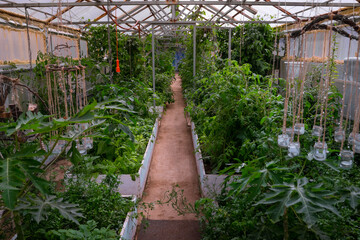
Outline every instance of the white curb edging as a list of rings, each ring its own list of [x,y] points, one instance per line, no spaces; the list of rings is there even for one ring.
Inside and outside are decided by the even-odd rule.
[[[118,191],[123,195],[134,195],[138,197],[142,196],[145,186],[148,174],[155,145],[159,126],[159,117],[155,122],[151,137],[150,137],[143,159],[142,164],[134,180],[133,179],[131,174],[122,174],[117,178],[121,181],[118,187]],[[96,178],[96,182],[100,183],[107,176],[102,174]]]
[[[198,174],[199,175],[200,183],[201,190],[203,197],[207,197],[211,198],[220,193],[223,187],[223,184],[227,175],[210,174],[206,174],[203,161],[201,152],[198,141],[198,137],[195,131],[195,125],[192,121],[191,124],[191,128],[193,144],[195,152],[195,156]]]
[[[129,212],[128,212],[123,224],[120,234],[120,239],[118,240],[133,240],[133,237],[134,239],[136,233],[138,220],[136,214],[137,216],[137,208],[135,207],[133,211]],[[132,197],[132,200],[135,204],[137,200],[137,197],[135,196],[127,196],[125,195],[121,197]],[[17,238],[17,234],[16,234],[10,239],[12,240],[16,240]]]
[[[153,152],[156,142],[158,132],[159,124],[162,113],[161,112],[156,120],[153,129],[152,134],[148,142],[146,150],[144,154],[143,161],[141,162],[141,166],[135,177],[135,181],[132,174],[122,174],[118,176],[120,183],[117,190],[123,195],[133,195],[138,197],[142,197],[149,171],[152,158]],[[96,182],[100,183],[107,176],[102,174],[96,178]]]
[[[137,228],[138,220],[136,214],[137,216],[137,209],[135,206],[135,209],[127,214],[127,216],[123,224],[122,231],[121,229],[120,236],[120,240],[133,240],[133,239],[135,236]],[[137,197],[135,196],[133,196],[132,201],[136,203],[137,199]]]
[[[139,198],[142,197],[149,171],[153,153],[154,148],[156,143],[156,139],[158,134],[159,123],[163,112],[163,108],[159,108],[159,116],[156,120],[153,128],[151,136],[148,142],[146,150],[142,161],[141,166],[136,174],[122,174],[118,175],[118,180],[121,182],[118,186],[117,191],[122,195],[130,195],[135,196]],[[95,180],[97,183],[101,183],[107,176],[104,174],[99,174]],[[77,177],[68,172],[67,177],[70,178]]]

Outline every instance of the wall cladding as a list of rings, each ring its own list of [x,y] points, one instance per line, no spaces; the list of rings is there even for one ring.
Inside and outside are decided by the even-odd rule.
[[[31,59],[32,63],[35,63],[38,52],[52,52],[55,56],[70,57],[77,59],[80,57],[87,57],[87,41],[81,40],[77,37],[73,37],[57,34],[51,32],[47,34],[43,31],[33,29],[29,29],[31,54]],[[17,28],[4,25],[0,25],[0,65],[7,65],[9,62],[17,64],[29,64],[29,54],[26,28]]]

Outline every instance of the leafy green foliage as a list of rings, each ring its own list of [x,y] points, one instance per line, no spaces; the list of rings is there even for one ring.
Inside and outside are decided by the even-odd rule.
[[[14,209],[16,204],[18,195],[28,179],[33,183],[35,187],[43,193],[46,193],[48,182],[37,175],[43,171],[39,168],[40,164],[34,157],[38,157],[44,155],[44,151],[36,151],[36,145],[31,145],[13,154],[8,156],[6,156],[4,160],[0,160],[0,189],[2,192],[2,198],[6,207],[12,210]]]
[[[324,189],[321,184],[316,185],[310,184],[308,179],[305,177],[297,180],[296,183],[291,183],[275,184],[270,187],[271,193],[265,193],[265,197],[256,204],[262,204],[273,205],[267,211],[271,216],[274,221],[278,221],[280,217],[284,214],[285,208],[293,207],[296,212],[303,215],[304,222],[310,227],[316,223],[316,213],[321,211],[328,210],[338,215],[338,211],[333,206],[336,201],[332,200],[333,193]]]
[[[203,157],[208,164],[216,171],[223,168],[226,164],[235,162],[231,159],[239,159],[243,162],[260,157],[262,153],[268,153],[270,149],[274,148],[274,140],[268,137],[265,132],[271,130],[277,126],[282,116],[281,110],[282,104],[282,96],[276,95],[274,90],[267,87],[266,79],[259,75],[253,74],[250,70],[248,65],[239,66],[233,61],[234,65],[228,66],[223,69],[216,72],[210,76],[197,81],[193,84],[183,83],[187,90],[185,95],[188,100],[188,105],[186,109],[189,113],[197,128],[196,130],[199,137]],[[270,116],[265,119],[264,116]]]
[[[183,81],[184,94],[187,101],[186,110],[195,124],[205,167],[208,172],[225,173],[230,175],[221,196],[217,196],[217,204],[201,199],[197,203],[202,223],[204,239],[358,239],[360,234],[356,227],[359,221],[358,213],[359,189],[358,167],[345,171],[338,168],[340,143],[335,143],[333,134],[339,118],[341,93],[332,85],[328,95],[326,137],[329,151],[326,162],[313,161],[308,155],[316,140],[311,134],[311,128],[318,113],[316,109],[320,102],[319,85],[321,78],[330,77],[331,81],[335,79],[336,73],[333,60],[308,72],[305,80],[303,116],[306,132],[298,138],[301,144],[301,155],[292,159],[287,156],[287,151],[278,147],[276,137],[281,132],[283,113],[284,80],[280,79],[279,85],[274,85],[271,79],[251,72],[251,70],[264,75],[268,73],[272,56],[272,48],[275,39],[269,40],[274,35],[273,30],[269,29],[269,36],[252,36],[244,46],[250,48],[241,52],[233,50],[233,58],[239,61],[242,53],[246,55],[240,61],[251,62],[252,67],[246,64],[239,67],[234,60],[230,66],[220,58],[227,56],[227,46],[206,40],[200,35],[197,39],[199,46],[212,46],[212,49],[197,50],[200,56],[211,56],[197,65],[197,74],[193,78],[191,54],[187,53],[187,57],[181,67],[180,71]],[[267,51],[250,50],[252,43],[262,38],[268,39]],[[233,32],[234,46],[247,39],[241,32],[245,32],[245,27]],[[228,38],[228,30],[217,33],[219,43],[225,43]],[[295,117],[290,110],[287,120],[286,126],[292,126]],[[264,26],[248,26],[249,30],[253,27],[259,30]],[[296,78],[294,84],[300,86],[301,80]],[[213,56],[219,50],[221,57]],[[261,66],[257,65],[256,60],[263,62]],[[240,49],[240,44],[234,48]],[[294,101],[291,96],[290,103]]]
[[[243,170],[244,173],[238,181],[233,182],[230,184],[233,190],[229,193],[237,195],[246,190],[251,193],[248,200],[253,201],[261,192],[262,188],[267,188],[269,181],[277,184],[281,183],[283,175],[281,173],[290,169],[286,168],[277,166],[278,161],[272,161],[267,163],[263,169],[259,169],[254,171],[249,174],[246,173],[246,170]],[[232,167],[236,167],[236,163],[235,165]]]
[[[76,217],[84,217],[79,211],[80,211],[77,204],[72,204],[64,202],[62,198],[55,198],[57,197],[52,195],[47,197],[46,195],[44,199],[37,197],[27,199],[23,199],[21,204],[15,210],[24,210],[32,215],[34,220],[38,223],[43,220],[47,219],[49,213],[48,209],[54,209],[58,210],[61,215],[66,219],[70,220],[78,224],[79,223]]]
[[[113,240],[117,239],[117,236],[115,231],[107,229],[108,228],[102,228],[100,229],[96,228],[96,222],[92,220],[91,220],[84,224],[83,224],[79,226],[79,230],[69,229],[61,229],[56,231],[54,230],[50,231],[49,235],[49,239],[70,240],[81,240],[85,239],[90,240]]]
[[[65,192],[56,192],[56,199],[62,199],[62,202],[70,202],[76,205],[75,209],[81,209],[82,217],[77,219],[81,225],[79,226],[72,221],[57,208],[51,211],[47,211],[46,220],[43,220],[38,223],[28,214],[33,212],[25,212],[23,223],[26,236],[38,239],[62,239],[65,237],[73,237],[76,239],[83,234],[90,234],[89,237],[97,237],[93,239],[101,237],[116,237],[112,235],[115,232],[117,237],[128,212],[132,211],[135,203],[128,199],[121,196],[116,190],[119,183],[115,176],[109,176],[100,184],[81,176],[77,176],[77,180],[73,179],[68,179],[68,184],[65,185]],[[72,206],[70,204],[70,210],[73,210]],[[88,221],[93,221],[90,225]],[[99,230],[94,230],[96,226]],[[106,231],[110,235],[105,235]]]

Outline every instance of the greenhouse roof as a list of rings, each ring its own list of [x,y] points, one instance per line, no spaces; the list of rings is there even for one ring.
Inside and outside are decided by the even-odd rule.
[[[114,24],[117,18],[119,30],[127,32],[140,32],[144,34],[149,34],[152,28],[161,34],[172,34],[181,25],[186,26],[201,23],[216,24],[223,27],[233,27],[241,23],[252,21],[268,22],[274,25],[297,22],[306,21],[316,16],[328,13],[346,7],[350,10],[360,6],[360,0],[325,0],[299,1],[295,0],[277,1],[268,0],[214,1],[195,1],[191,0],[177,1],[166,1],[162,0],[152,1],[126,1],[102,0],[0,0],[0,21],[10,21],[14,20],[3,15],[25,18],[28,16],[30,20],[58,28],[82,30],[93,24]]]

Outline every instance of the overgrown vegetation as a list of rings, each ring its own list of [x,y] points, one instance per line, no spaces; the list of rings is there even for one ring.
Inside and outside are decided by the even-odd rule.
[[[219,64],[227,61],[213,55],[212,50],[221,45],[222,56],[226,57],[227,48],[215,41],[205,40],[199,43],[199,56],[209,56],[202,59],[205,63],[197,65],[196,77],[192,76],[191,45],[188,41],[188,51],[180,72],[183,79],[184,94],[188,105],[186,109],[195,124],[204,163],[210,172],[228,174],[228,182],[221,195],[216,196],[216,201],[209,199],[201,199],[192,207],[187,207],[188,211],[197,213],[201,219],[203,239],[358,239],[360,235],[357,226],[359,222],[358,205],[360,194],[358,177],[359,173],[358,166],[346,171],[339,168],[339,154],[340,144],[335,142],[333,136],[340,113],[341,95],[333,85],[328,96],[327,134],[326,139],[328,146],[327,160],[323,162],[313,160],[310,153],[316,140],[310,133],[314,122],[319,97],[318,93],[320,78],[330,77],[331,81],[336,77],[334,58],[320,68],[309,71],[305,81],[303,115],[306,132],[300,136],[301,152],[298,157],[290,158],[285,150],[280,148],[277,143],[277,135],[281,133],[284,107],[284,80],[280,79],[279,85],[273,85],[273,78],[265,76],[269,71],[272,48],[274,41],[266,44],[268,51],[263,50],[257,54],[245,54],[257,58],[264,63],[255,64],[251,67],[241,60],[241,67],[234,52],[235,60],[230,64]],[[258,38],[249,33],[241,36],[241,41],[248,39],[247,48],[251,49],[251,35],[254,43]],[[287,126],[292,126],[294,117],[291,111],[288,115]],[[253,29],[268,29],[268,27],[254,24]],[[227,31],[218,42],[225,41]],[[295,79],[294,84],[300,85],[300,79]],[[180,197],[173,194],[170,199]],[[175,200],[176,204],[183,201]],[[252,61],[249,57],[246,61]]]
[[[48,115],[47,108],[42,102],[37,102],[39,112],[25,112],[17,119],[9,119],[0,123],[0,133],[7,141],[0,141],[0,190],[2,194],[0,205],[4,212],[1,222],[1,236],[8,238],[17,233],[17,239],[118,239],[122,226],[122,222],[136,204],[123,197],[117,192],[119,182],[115,180],[119,174],[137,174],[158,113],[154,108],[153,100],[158,107],[173,101],[170,85],[173,81],[174,71],[172,66],[173,50],[160,45],[156,60],[156,89],[154,93],[151,71],[151,36],[144,39],[118,34],[119,57],[121,72],[115,73],[116,45],[115,29],[111,27],[112,66],[109,66],[109,58],[108,47],[103,40],[108,31],[106,26],[91,27],[88,35],[89,57],[77,60],[66,57],[57,57],[51,54],[38,54],[37,63],[34,69],[34,79],[20,79],[25,82],[29,81],[33,89],[37,89],[40,97],[48,104],[48,91],[46,75],[46,66],[50,64],[66,67],[71,67],[81,65],[86,67],[86,83],[89,104],[73,116],[58,118]],[[58,160],[65,160],[72,163],[71,169],[56,170],[71,172],[77,181],[69,180],[64,182],[56,180],[57,188],[52,187],[54,181],[45,177]],[[109,175],[106,183],[96,184],[90,179],[99,174]],[[57,98],[58,104],[64,104],[64,98]],[[84,151],[83,147],[91,140],[91,144]],[[63,143],[59,152],[57,145]],[[62,192],[58,188],[59,184],[63,187]],[[58,93],[62,95],[61,84]],[[65,116],[61,109],[59,116]]]

